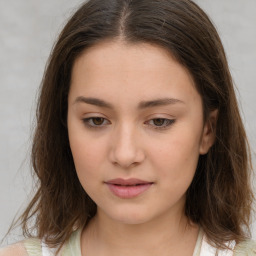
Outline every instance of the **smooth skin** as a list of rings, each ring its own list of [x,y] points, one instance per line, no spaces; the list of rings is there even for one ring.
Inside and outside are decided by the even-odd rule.
[[[68,128],[70,144],[78,177],[84,189],[97,205],[97,214],[83,230],[81,240],[83,256],[120,256],[183,255],[192,256],[198,234],[199,227],[188,221],[184,213],[185,194],[194,176],[198,160],[200,154],[206,154],[214,142],[214,128],[217,117],[217,111],[212,112],[206,122],[203,121],[202,99],[197,91],[193,80],[189,72],[180,64],[164,49],[158,46],[145,43],[129,44],[120,39],[109,41],[104,41],[84,51],[74,63],[68,102]],[[153,183],[148,189],[137,197],[125,199],[114,195],[106,184],[106,181],[117,178],[127,179],[134,178]]]

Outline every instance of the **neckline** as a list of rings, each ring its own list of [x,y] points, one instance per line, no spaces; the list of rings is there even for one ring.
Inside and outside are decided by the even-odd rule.
[[[77,229],[79,230],[74,231],[69,240],[68,240],[63,252],[63,255],[66,256],[82,256],[81,249],[81,239],[82,229]],[[201,227],[199,227],[199,230],[197,239],[193,254],[193,256],[199,256],[200,254],[202,243],[204,233]]]

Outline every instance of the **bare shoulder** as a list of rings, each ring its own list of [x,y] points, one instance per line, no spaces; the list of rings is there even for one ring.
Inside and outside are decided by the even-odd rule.
[[[28,255],[23,243],[21,243],[23,242],[19,243],[5,247],[6,248],[0,248],[0,256],[28,256]]]
[[[35,238],[29,238],[27,239],[22,241],[18,243],[11,245],[8,246],[4,248],[0,248],[0,256],[41,256],[42,254],[41,242],[39,239]]]

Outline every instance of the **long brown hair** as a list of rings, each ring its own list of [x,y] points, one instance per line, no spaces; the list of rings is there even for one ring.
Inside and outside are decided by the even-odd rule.
[[[48,244],[54,246],[63,244],[70,236],[73,230],[82,226],[95,215],[96,206],[83,189],[77,177],[69,144],[66,121],[67,113],[67,98],[69,90],[72,66],[77,57],[86,49],[104,40],[120,38],[130,43],[148,42],[158,45],[168,50],[176,60],[189,70],[203,101],[204,119],[207,120],[209,112],[215,109],[219,110],[218,120],[215,128],[216,136],[216,142],[207,154],[200,156],[195,176],[187,192],[185,211],[187,216],[191,221],[200,225],[212,243],[219,247],[223,247],[224,242],[231,240],[241,241],[247,237],[249,229],[253,196],[250,183],[251,161],[247,139],[240,115],[231,77],[223,47],[215,28],[207,16],[192,0],[106,0],[90,0],[82,5],[67,23],[60,35],[53,49],[42,81],[37,110],[37,124],[34,137],[32,152],[33,169],[37,179],[37,191],[21,218],[24,234],[30,236],[33,229],[37,231],[37,237],[45,239]],[[32,227],[30,219],[34,219]]]

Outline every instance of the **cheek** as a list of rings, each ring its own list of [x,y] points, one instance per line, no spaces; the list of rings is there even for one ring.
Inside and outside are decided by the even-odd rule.
[[[82,173],[81,172],[85,173],[96,172],[93,170],[96,170],[100,168],[102,161],[102,157],[105,155],[103,147],[100,147],[96,144],[85,139],[81,139],[81,138],[77,140],[73,138],[74,139],[70,141],[71,149],[76,169],[78,173]]]
[[[100,168],[102,162],[102,158],[105,154],[103,144],[99,145],[98,141],[90,135],[90,131],[86,131],[84,127],[80,124],[76,122],[70,122],[73,120],[70,120],[68,128],[69,134],[69,138],[70,146],[74,161],[76,170],[79,178],[82,184],[88,177],[92,177]]]
[[[156,141],[152,145],[148,147],[153,149],[150,153],[153,164],[157,170],[161,171],[162,175],[166,178],[170,179],[170,177],[173,181],[177,180],[177,182],[184,180],[184,177],[193,178],[196,168],[198,162],[199,154],[200,136],[196,136],[192,132],[188,132],[184,129],[183,131],[181,128],[179,133],[175,133],[175,135],[169,137],[162,141]]]
[[[94,199],[95,188],[98,184],[99,180],[99,175],[101,175],[102,166],[102,162],[101,157],[103,154],[103,152],[100,152],[101,148],[96,146],[94,143],[90,143],[84,138],[71,137],[70,140],[71,149],[74,161],[76,172],[79,180],[83,188],[90,197]]]

